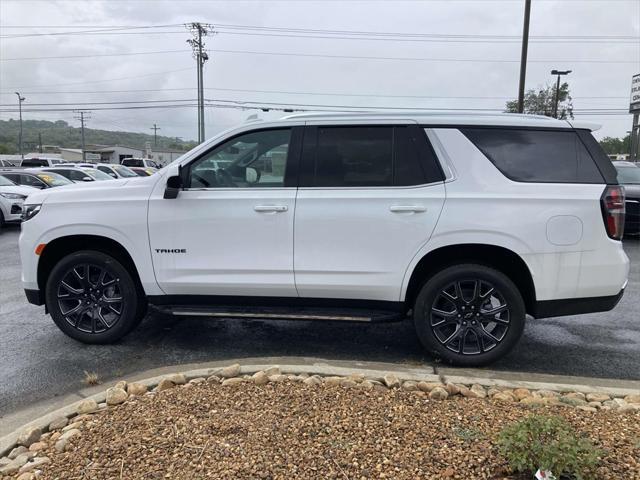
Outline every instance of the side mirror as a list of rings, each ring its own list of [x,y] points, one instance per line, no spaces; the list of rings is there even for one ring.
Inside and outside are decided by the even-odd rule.
[[[108,176],[109,175],[115,179],[117,179],[118,178],[117,174],[116,174],[113,172],[108,172]]]
[[[90,176],[86,176],[81,179],[85,182],[89,182],[93,181],[93,178],[89,177]]]
[[[177,198],[179,192],[183,185],[182,178],[178,175],[174,176],[170,176],[167,180],[166,186],[164,194],[164,199],[173,199]]]

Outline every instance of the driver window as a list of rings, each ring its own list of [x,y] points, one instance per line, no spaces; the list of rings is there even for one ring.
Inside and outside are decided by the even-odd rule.
[[[238,136],[222,144],[192,163],[189,170],[188,183],[189,188],[242,188],[265,187],[283,187],[284,183],[286,164],[291,133],[291,129],[273,129],[253,132]]]

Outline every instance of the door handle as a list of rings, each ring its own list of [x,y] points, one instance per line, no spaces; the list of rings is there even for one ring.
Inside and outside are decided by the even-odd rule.
[[[426,212],[427,208],[423,206],[409,205],[396,205],[389,208],[390,211],[396,213],[419,213]]]
[[[273,213],[284,212],[288,210],[288,207],[284,205],[257,205],[255,206],[254,207],[254,211],[262,213]]]

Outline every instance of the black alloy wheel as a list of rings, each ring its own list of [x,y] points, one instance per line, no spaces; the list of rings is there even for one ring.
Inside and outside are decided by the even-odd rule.
[[[47,307],[56,325],[67,335],[81,342],[96,344],[112,343],[125,335],[138,325],[146,310],[146,302],[131,273],[115,258],[103,252],[85,250],[70,254],[60,260],[54,267],[47,280],[45,294]]]
[[[513,282],[501,272],[488,266],[473,264],[461,264],[448,267],[433,275],[423,286],[419,292],[414,305],[414,322],[418,336],[425,347],[437,357],[453,364],[464,366],[477,366],[489,364],[507,354],[516,344],[523,332],[526,314],[522,295]]]

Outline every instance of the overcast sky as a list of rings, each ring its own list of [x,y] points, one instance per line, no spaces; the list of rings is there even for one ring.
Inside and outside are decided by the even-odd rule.
[[[196,100],[196,65],[186,41],[191,36],[182,24],[195,21],[211,24],[216,32],[205,40],[211,58],[204,71],[205,97],[214,104],[239,102],[343,106],[499,109],[517,93],[524,0],[326,1],[310,1],[110,0],[104,1],[0,0],[0,119],[17,118],[17,114],[4,111],[17,104],[16,89],[26,98],[23,108],[83,108],[91,110],[88,127],[150,133],[154,122],[161,128],[160,134],[191,139],[197,138],[195,107],[99,110],[95,102],[152,102],[168,99],[167,106]],[[604,125],[597,136],[622,136],[631,128],[632,117],[627,113],[631,76],[640,72],[640,0],[533,0],[526,87],[534,88],[555,80],[549,73],[552,68],[572,70],[568,78],[577,118]],[[206,133],[208,137],[247,118],[257,111],[206,107]],[[61,119],[77,125],[73,112],[24,112],[24,119]],[[155,28],[119,30],[115,27],[151,25]],[[280,117],[282,112],[257,113],[264,118]],[[580,110],[616,113],[605,115],[581,114]],[[35,104],[68,104],[48,107]],[[101,107],[132,106],[126,103]],[[110,28],[97,35],[91,31]],[[82,58],[41,58],[73,56]],[[370,32],[360,36],[350,32]]]

